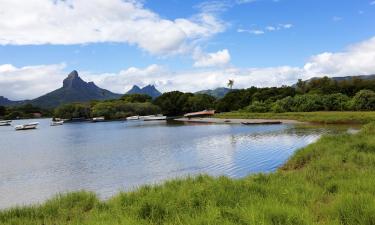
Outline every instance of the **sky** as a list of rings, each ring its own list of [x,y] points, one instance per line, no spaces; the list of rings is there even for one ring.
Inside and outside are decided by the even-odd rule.
[[[124,93],[134,85],[145,86],[152,83],[161,91],[179,90],[192,92],[226,86],[228,79],[234,79],[234,88],[239,88],[290,85],[301,79],[307,79],[318,76],[342,76],[375,74],[375,0],[218,0],[208,1],[186,0],[0,0],[0,95],[13,100],[32,99],[62,86],[62,80],[73,70],[77,70],[82,78],[87,81],[94,81],[98,86],[117,93]]]

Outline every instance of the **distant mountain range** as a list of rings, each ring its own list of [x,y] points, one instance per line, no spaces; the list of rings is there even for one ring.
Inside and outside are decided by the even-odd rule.
[[[2,96],[0,96],[0,106],[5,106],[16,105],[20,105],[28,101],[12,101]]]
[[[351,80],[355,78],[356,79],[369,80],[373,80],[375,79],[375,75],[359,75],[357,76],[352,76],[336,77],[328,77],[331,79],[336,81]],[[306,80],[307,82],[318,79],[323,78],[321,77],[314,77],[307,80]]]
[[[148,85],[142,88],[136,85],[135,85],[125,94],[145,94],[150,96],[154,99],[160,96],[162,93],[156,89],[154,85]]]
[[[227,93],[231,91],[231,89],[222,87],[218,88],[212,90],[210,89],[208,90],[204,90],[196,92],[196,94],[207,94],[212,96],[216,98],[223,98]]]
[[[93,82],[85,82],[79,77],[78,72],[74,70],[68,76],[63,82],[63,86],[60,88],[37,98],[32,100],[18,101],[12,101],[4,97],[0,97],[0,105],[9,106],[13,105],[30,104],[41,107],[46,108],[53,108],[63,104],[75,102],[88,102],[94,100],[100,100],[115,99],[120,97],[123,95],[119,94],[113,93],[107,90],[97,87]]]
[[[64,104],[74,102],[88,102],[92,100],[102,100],[115,99],[120,97],[123,95],[119,94],[113,93],[105,89],[100,88],[92,82],[85,82],[79,77],[78,72],[74,70],[68,76],[63,82],[63,86],[60,88],[47,94],[30,101],[31,104],[42,107],[51,108]]]

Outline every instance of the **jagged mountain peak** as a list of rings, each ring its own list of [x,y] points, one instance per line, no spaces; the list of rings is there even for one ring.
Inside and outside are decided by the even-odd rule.
[[[156,89],[154,85],[152,85],[150,84],[142,88],[138,87],[140,86],[135,85],[125,94],[145,94],[151,96],[153,98],[155,98],[161,95],[161,93]]]
[[[75,70],[74,70],[67,76],[68,77],[64,79],[63,83],[63,87],[66,88],[80,88],[85,85],[87,85],[87,83],[80,78],[77,71]]]

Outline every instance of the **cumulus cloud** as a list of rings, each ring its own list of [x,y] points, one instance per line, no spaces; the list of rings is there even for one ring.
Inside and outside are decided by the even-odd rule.
[[[108,42],[126,43],[137,46],[153,54],[167,54],[184,52],[190,45],[198,40],[207,38],[225,29],[225,24],[212,14],[208,12],[203,12],[188,18],[179,18],[172,20],[162,18],[157,14],[145,8],[139,1],[133,0],[53,0],[30,0],[26,1],[18,0],[1,0],[0,17],[0,45],[21,45],[64,44],[62,45]]]
[[[304,66],[298,67],[285,66],[262,68],[240,68],[232,67],[200,68],[184,71],[170,71],[169,69],[159,65],[151,65],[145,68],[140,68],[132,67],[116,73],[107,73],[101,74],[86,72],[84,71],[79,74],[87,81],[93,81],[99,86],[118,93],[124,93],[135,84],[142,86],[149,84],[155,84],[161,91],[169,91],[176,90],[193,92],[204,89],[220,87],[225,85],[229,79],[235,79],[235,88],[246,88],[252,86],[256,86],[260,87],[271,86],[291,85],[299,79],[308,79],[312,77],[327,75],[332,77],[341,76],[375,74],[375,37],[363,42],[355,44],[349,47],[344,51],[335,53],[331,52],[327,52],[313,56],[307,61]],[[13,99],[33,98],[59,87],[60,87],[63,79],[67,74],[64,64],[58,65],[51,65],[33,66],[17,68],[16,66],[5,64],[7,65],[0,65],[0,94]],[[210,53],[214,55],[226,54],[224,49],[218,53]]]
[[[62,70],[65,68],[65,64],[49,65],[28,66],[22,67],[16,67],[9,64],[5,64],[0,66],[0,96],[4,96],[11,99],[16,100],[28,99],[37,97],[55,89],[61,86],[62,81],[67,74]]]
[[[194,57],[195,59],[194,67],[207,67],[222,66],[227,65],[230,61],[231,57],[229,52],[227,49],[223,49],[223,50],[215,52],[216,53],[207,53],[209,54],[203,53],[198,51],[195,55]]]

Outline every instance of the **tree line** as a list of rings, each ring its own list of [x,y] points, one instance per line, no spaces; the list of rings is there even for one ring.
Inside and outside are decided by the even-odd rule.
[[[60,106],[53,111],[53,116],[67,119],[78,118],[89,118],[103,116],[107,119],[121,119],[135,115],[144,115],[157,114],[161,113],[168,116],[178,116],[189,112],[193,112],[208,109],[214,109],[218,112],[227,112],[240,110],[250,112],[300,112],[323,111],[338,111],[353,110],[358,111],[375,110],[375,80],[368,80],[355,78],[348,80],[334,80],[326,77],[305,81],[299,80],[294,86],[271,87],[265,88],[251,87],[246,89],[232,90],[221,99],[205,94],[184,93],[179,91],[174,91],[165,93],[153,100],[150,96],[138,94],[124,95],[119,99],[100,101],[94,101],[87,103],[73,103]],[[24,106],[14,107],[7,108],[0,106],[0,117],[11,119],[26,116],[35,111],[43,111],[42,109],[29,105]]]

